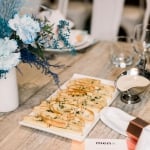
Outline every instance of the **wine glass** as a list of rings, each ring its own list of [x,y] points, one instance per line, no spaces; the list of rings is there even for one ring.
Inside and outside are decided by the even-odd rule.
[[[137,25],[136,25],[134,33],[134,47],[135,51],[139,54],[139,60],[137,64],[137,66],[138,68],[143,70],[148,73],[150,73],[150,24],[147,25],[139,24]]]

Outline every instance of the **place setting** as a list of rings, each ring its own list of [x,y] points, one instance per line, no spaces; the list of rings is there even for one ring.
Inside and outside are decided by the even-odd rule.
[[[119,99],[128,106],[135,105],[143,100],[141,96],[143,94],[149,89],[150,85],[150,71],[149,67],[150,63],[149,58],[150,58],[149,47],[149,41],[150,25],[144,26],[141,24],[135,26],[134,34],[134,38],[120,36],[116,38],[116,40],[113,44],[111,51],[111,61],[115,67],[122,69],[122,72],[117,77],[115,81],[115,86],[120,94]],[[147,122],[140,117],[131,115],[120,109],[116,107],[105,107],[101,112],[100,118],[105,125],[119,133],[127,137],[126,141],[129,149],[133,150],[137,149],[141,149],[145,146],[148,147],[149,140],[150,134],[150,127],[149,122]]]
[[[80,52],[84,50],[84,49],[89,47],[95,44],[96,44],[97,40],[95,39],[89,34],[88,33],[87,31],[81,30],[71,29],[70,31],[70,35],[68,41],[69,39],[70,44],[73,46],[76,51],[76,52]],[[61,52],[59,53],[66,52],[70,52],[71,50],[70,48],[64,47],[64,46],[61,42],[60,44],[60,48],[45,48],[45,51],[48,52],[59,52],[57,53]]]
[[[111,49],[111,60],[114,66],[123,69],[122,73],[118,76],[117,75],[115,82],[107,80],[84,75],[80,74],[74,74],[73,77],[64,84],[59,89],[38,105],[33,108],[31,113],[26,115],[19,123],[20,125],[36,129],[56,135],[75,141],[82,142],[85,144],[86,149],[91,145],[96,147],[97,146],[92,144],[92,139],[87,138],[88,135],[92,130],[100,119],[105,125],[128,138],[132,135],[131,140],[135,133],[131,132],[129,127],[132,126],[132,121],[137,121],[137,124],[141,125],[144,120],[136,120],[136,117],[128,114],[118,108],[110,106],[111,104],[120,92],[120,100],[127,104],[135,104],[141,101],[140,95],[149,87],[150,83],[149,79],[146,77],[138,66],[139,62],[140,56],[133,48],[133,42],[132,38],[126,37],[122,37],[117,37],[117,41],[113,41],[113,46]],[[69,40],[72,45],[78,50],[87,46],[86,44],[90,38],[87,32],[79,30],[71,30]],[[113,146],[119,147],[123,144],[125,150],[127,149],[127,145],[128,139],[121,140],[107,139],[105,140],[93,139],[94,142],[105,143],[113,143],[115,144],[112,146],[100,144],[97,147],[112,149]],[[70,50],[62,48],[62,51],[70,51]],[[99,109],[98,104],[102,106]],[[136,140],[137,140],[140,134],[142,134],[141,131]],[[82,99],[82,101],[78,101],[78,99]],[[103,97],[102,100],[98,97]],[[133,143],[129,139],[129,142]],[[116,126],[116,121],[118,122]],[[146,122],[147,126],[149,124]],[[97,101],[95,98],[96,95]]]
[[[144,28],[142,24],[140,24],[135,26],[134,34],[133,38],[126,36],[119,36],[113,41],[112,42],[110,50],[110,56],[111,62],[116,68],[120,68],[121,72],[117,77],[115,81],[115,85],[118,90],[121,93],[120,100],[128,104],[133,104],[137,103],[141,101],[140,94],[144,93],[148,88],[150,84],[150,71],[148,67],[150,65],[149,58],[150,57],[149,52],[149,25]]]
[[[88,33],[88,31],[80,29],[74,29],[74,23],[71,21],[65,18],[62,13],[59,10],[55,9],[57,10],[50,9],[45,6],[41,6],[41,7],[43,10],[38,14],[38,18],[42,19],[43,21],[45,18],[52,24],[53,22],[55,32],[57,32],[56,25],[59,24],[59,20],[66,20],[68,22],[69,30],[67,29],[69,33],[69,34],[66,33],[68,40],[68,41],[71,45],[77,52],[82,51],[86,48],[93,45],[99,41],[92,37],[93,36]],[[49,45],[45,48],[45,52],[56,52],[60,53],[65,52],[70,52],[71,50],[71,48],[66,46],[63,42],[59,42],[58,45],[58,46]]]

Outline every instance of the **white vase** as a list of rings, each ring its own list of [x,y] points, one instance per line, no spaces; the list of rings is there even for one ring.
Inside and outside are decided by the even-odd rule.
[[[6,75],[6,78],[4,78],[0,79],[0,112],[9,112],[15,110],[19,105],[18,88],[16,76],[16,69],[15,68],[11,69]]]

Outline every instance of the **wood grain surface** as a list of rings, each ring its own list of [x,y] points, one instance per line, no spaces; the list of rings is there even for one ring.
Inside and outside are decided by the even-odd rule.
[[[71,150],[71,140],[66,138],[61,137],[56,135],[44,132],[34,129],[26,127],[20,126],[19,123],[23,118],[25,116],[30,113],[33,107],[37,105],[43,100],[52,94],[58,88],[51,77],[43,75],[40,70],[37,69],[26,64],[20,64],[19,67],[23,74],[17,72],[19,91],[20,105],[15,111],[7,113],[0,113],[0,150],[63,150]],[[69,79],[70,79],[73,74],[76,73],[102,78],[110,80],[115,80],[119,74],[123,71],[123,69],[117,68],[111,64],[110,58],[110,54],[111,44],[108,42],[101,42],[97,44],[82,51],[78,52],[74,56],[69,53],[54,53],[54,58],[49,61],[53,64],[63,64],[66,66],[55,71],[59,74],[60,84],[62,84]],[[136,104],[126,104],[120,101],[120,95],[115,99],[112,105],[121,109],[127,112],[132,115],[140,117],[150,122],[150,89],[147,89],[141,96],[142,101]],[[125,138],[125,137],[112,130],[105,125],[100,121],[99,121],[87,137],[92,138]],[[45,55],[51,55],[49,52]]]

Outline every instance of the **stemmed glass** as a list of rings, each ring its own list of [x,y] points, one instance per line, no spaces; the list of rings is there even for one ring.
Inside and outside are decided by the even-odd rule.
[[[139,54],[139,60],[137,64],[137,67],[142,70],[144,71],[145,75],[150,76],[150,24],[148,25],[138,24],[140,25],[136,25],[134,33],[134,47],[135,51]]]

